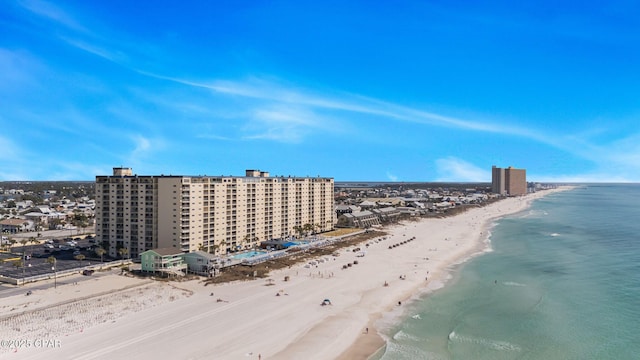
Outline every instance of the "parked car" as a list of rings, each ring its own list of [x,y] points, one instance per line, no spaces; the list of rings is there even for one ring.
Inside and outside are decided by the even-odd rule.
[[[82,271],[82,275],[89,276],[93,274],[94,272],[94,270],[86,269]]]

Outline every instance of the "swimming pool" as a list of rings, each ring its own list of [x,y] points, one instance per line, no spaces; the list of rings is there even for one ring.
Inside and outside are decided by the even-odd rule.
[[[304,245],[309,244],[309,241],[291,241],[291,243],[294,243],[296,245]]]
[[[235,259],[246,259],[265,254],[267,254],[267,252],[265,251],[249,251],[247,252],[238,254],[230,256],[230,258]]]

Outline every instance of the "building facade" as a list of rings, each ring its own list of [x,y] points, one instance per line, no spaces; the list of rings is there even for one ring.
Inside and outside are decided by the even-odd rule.
[[[186,253],[201,250],[215,254],[220,254],[255,247],[262,241],[286,237],[296,233],[295,228],[310,224],[318,231],[327,231],[334,228],[333,178],[289,177],[270,177],[269,173],[256,170],[247,170],[245,176],[134,176],[130,168],[114,168],[113,176],[96,176],[96,241],[108,244],[108,251],[111,256],[117,256],[123,247],[133,259],[146,250],[158,248],[174,248]]]
[[[183,253],[175,248],[166,248],[164,249],[156,249],[144,251],[140,254],[141,264],[141,270],[148,272],[165,272],[169,274],[184,275],[188,267],[183,258],[182,257]]]
[[[524,169],[516,169],[512,167],[504,168],[499,168],[493,165],[492,170],[492,192],[499,194],[512,196],[523,195],[527,193],[526,170]]]

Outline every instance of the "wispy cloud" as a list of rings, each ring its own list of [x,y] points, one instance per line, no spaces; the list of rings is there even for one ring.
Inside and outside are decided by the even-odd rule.
[[[551,143],[556,143],[542,134],[529,129],[500,123],[482,122],[461,119],[391,103],[376,99],[355,94],[336,92],[332,94],[317,94],[311,91],[253,77],[240,81],[215,80],[211,81],[194,81],[167,76],[158,75],[143,71],[138,71],[139,73],[156,78],[171,81],[185,85],[208,89],[220,94],[224,94],[232,96],[257,99],[312,108],[349,112],[375,116],[377,118],[409,122],[467,130],[507,134],[521,136]]]
[[[327,116],[319,116],[313,109],[285,104],[280,104],[274,106],[258,107],[251,112],[250,119],[242,129],[245,134],[243,139],[265,139],[283,142],[296,143],[300,142],[313,131],[321,129],[325,131],[333,131],[337,126],[330,125],[335,122]]]
[[[389,172],[387,172],[386,175],[388,180],[395,182],[399,181],[399,177]]]
[[[233,140],[232,138],[214,134],[208,133],[204,134],[200,134],[196,135],[197,138],[213,140],[229,141]]]
[[[18,2],[25,9],[35,14],[60,24],[71,29],[78,31],[86,32],[88,30],[79,23],[70,15],[62,9],[49,2],[40,0],[23,0]]]
[[[438,175],[438,179],[435,181],[444,182],[486,182],[491,180],[491,173],[485,169],[481,168],[461,159],[454,157],[448,157],[436,160],[436,168]]]
[[[74,39],[66,36],[59,37],[68,44],[109,61],[119,64],[123,64],[128,60],[126,55],[120,51],[115,51],[86,42],[78,39]]]
[[[131,135],[131,141],[133,142],[134,148],[131,152],[129,156],[129,161],[138,161],[142,160],[148,156],[152,152],[158,150],[158,148],[162,147],[162,140],[158,139],[151,140],[144,136],[139,134]]]

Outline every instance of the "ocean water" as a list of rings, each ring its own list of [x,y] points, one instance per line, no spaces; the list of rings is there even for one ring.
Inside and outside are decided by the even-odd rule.
[[[396,326],[388,330],[389,341],[382,360],[418,359],[640,359],[640,184],[618,185],[586,185],[585,187],[549,195],[536,201],[524,212],[497,220],[491,236],[492,251],[476,257],[453,271],[453,279],[443,288],[411,304],[404,319]]]

